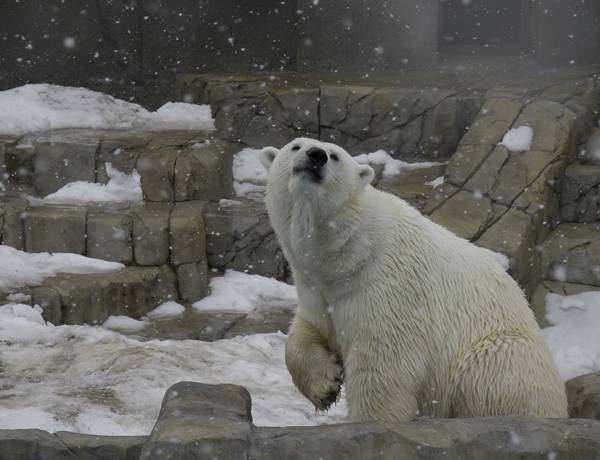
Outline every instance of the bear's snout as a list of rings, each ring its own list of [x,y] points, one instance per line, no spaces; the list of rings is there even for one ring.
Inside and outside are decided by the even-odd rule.
[[[326,152],[322,149],[318,147],[313,147],[308,150],[306,154],[312,165],[316,168],[324,165],[328,160],[328,156]]]
[[[329,159],[328,155],[325,150],[318,147],[312,147],[303,154],[296,158],[293,168],[293,173],[314,183],[322,183],[327,175],[327,171],[324,167],[327,163]]]

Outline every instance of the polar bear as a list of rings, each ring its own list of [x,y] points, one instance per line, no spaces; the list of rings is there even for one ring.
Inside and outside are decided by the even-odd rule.
[[[320,410],[325,410],[338,399],[343,380],[346,390],[349,422],[372,420],[409,421],[417,416],[466,417],[513,414],[535,417],[567,417],[567,402],[564,386],[548,348],[524,296],[516,282],[486,252],[426,218],[401,199],[371,187],[374,171],[367,165],[359,165],[345,150],[335,145],[301,137],[279,150],[268,146],[260,152],[260,160],[268,170],[266,202],[270,220],[293,273],[300,303],[286,343],[285,361],[296,387]]]

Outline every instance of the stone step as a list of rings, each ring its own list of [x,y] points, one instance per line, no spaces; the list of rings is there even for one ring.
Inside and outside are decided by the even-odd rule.
[[[9,181],[20,185],[31,186],[37,196],[44,197],[75,181],[95,182],[105,184],[110,180],[105,169],[107,162],[122,173],[130,174],[135,169],[140,175],[144,201],[165,202],[197,200],[212,201],[230,197],[232,190],[232,156],[241,148],[225,134],[220,132],[175,131],[159,132],[77,129],[61,129],[44,133],[30,134],[20,137],[0,136],[0,171]]]
[[[549,235],[544,244],[541,256],[542,273],[543,279],[595,286],[600,286],[600,222],[595,223],[564,223],[560,225]]]
[[[41,203],[30,204],[27,199],[16,196],[4,196],[0,206],[0,242],[28,252],[71,253],[108,261],[117,262],[130,266],[147,267],[160,267],[169,263],[177,275],[179,293],[182,301],[191,302],[199,300],[204,297],[207,284],[207,269],[203,213],[205,202],[195,201],[172,203],[124,203],[86,206],[45,204]]]
[[[20,288],[19,292],[30,298],[24,302],[38,305],[43,309],[42,318],[56,325],[65,324],[73,325],[78,324],[99,325],[105,322],[109,316],[125,315],[137,319],[167,301],[180,301],[177,278],[172,266],[164,265],[160,267],[126,267],[116,272],[87,274],[60,273],[53,277],[47,277],[37,286]]]

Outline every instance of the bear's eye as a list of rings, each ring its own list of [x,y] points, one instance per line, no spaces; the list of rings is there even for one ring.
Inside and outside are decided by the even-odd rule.
[[[292,151],[296,151],[300,150],[300,146],[296,145],[291,148]]]
[[[339,159],[337,155],[336,154],[332,154],[331,157],[331,159],[335,161],[339,161]]]

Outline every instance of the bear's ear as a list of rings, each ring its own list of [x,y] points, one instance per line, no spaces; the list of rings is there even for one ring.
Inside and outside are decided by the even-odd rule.
[[[364,164],[363,165],[359,165],[359,179],[362,185],[365,186],[371,183],[373,179],[375,174],[374,171],[371,166]]]
[[[264,167],[268,170],[272,164],[276,156],[279,152],[279,150],[273,147],[264,147],[259,154],[259,158]]]

